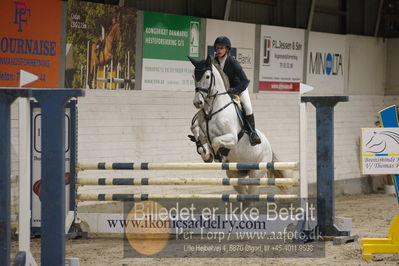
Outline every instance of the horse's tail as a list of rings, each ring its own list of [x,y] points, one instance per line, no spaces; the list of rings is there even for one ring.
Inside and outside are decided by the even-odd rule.
[[[274,170],[269,170],[269,177],[274,178],[292,178],[293,176],[293,172],[290,170],[276,170],[272,169]],[[284,192],[288,192],[289,190],[290,189],[286,186],[278,186],[279,189]],[[279,160],[276,154],[273,151],[272,161],[275,162],[279,162]]]
[[[270,177],[275,178],[285,178],[289,177],[289,175],[288,171],[284,170],[277,170],[271,169],[273,170],[269,170],[270,174]],[[279,162],[279,160],[276,154],[273,151],[272,160],[274,162]]]

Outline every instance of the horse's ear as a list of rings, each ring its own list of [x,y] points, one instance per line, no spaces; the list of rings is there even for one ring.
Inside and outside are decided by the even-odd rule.
[[[199,61],[194,59],[189,56],[187,56],[188,58],[195,67],[197,67],[197,66],[199,63]]]
[[[212,64],[212,59],[210,55],[208,55],[206,61],[206,66],[210,67]]]

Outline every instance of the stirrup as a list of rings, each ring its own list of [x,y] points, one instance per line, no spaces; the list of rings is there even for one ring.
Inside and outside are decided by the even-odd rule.
[[[256,132],[257,131],[252,131],[251,133],[250,131],[249,138],[250,142],[252,146],[253,146],[257,145],[261,143],[261,139],[260,138]]]

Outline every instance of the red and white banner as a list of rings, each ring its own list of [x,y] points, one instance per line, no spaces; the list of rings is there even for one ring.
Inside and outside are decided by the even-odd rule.
[[[299,84],[302,80],[303,74],[304,42],[304,30],[281,27],[261,25],[260,48],[259,84],[259,91],[277,91],[286,92],[299,91]]]
[[[285,82],[267,81],[262,81],[264,82],[259,82],[259,91],[288,91],[292,92],[299,91],[300,83],[298,82]]]

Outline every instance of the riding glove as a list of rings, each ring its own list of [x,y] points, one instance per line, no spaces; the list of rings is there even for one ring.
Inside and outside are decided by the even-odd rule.
[[[227,88],[227,93],[230,95],[239,95],[240,93],[234,88],[229,88],[228,90]]]

